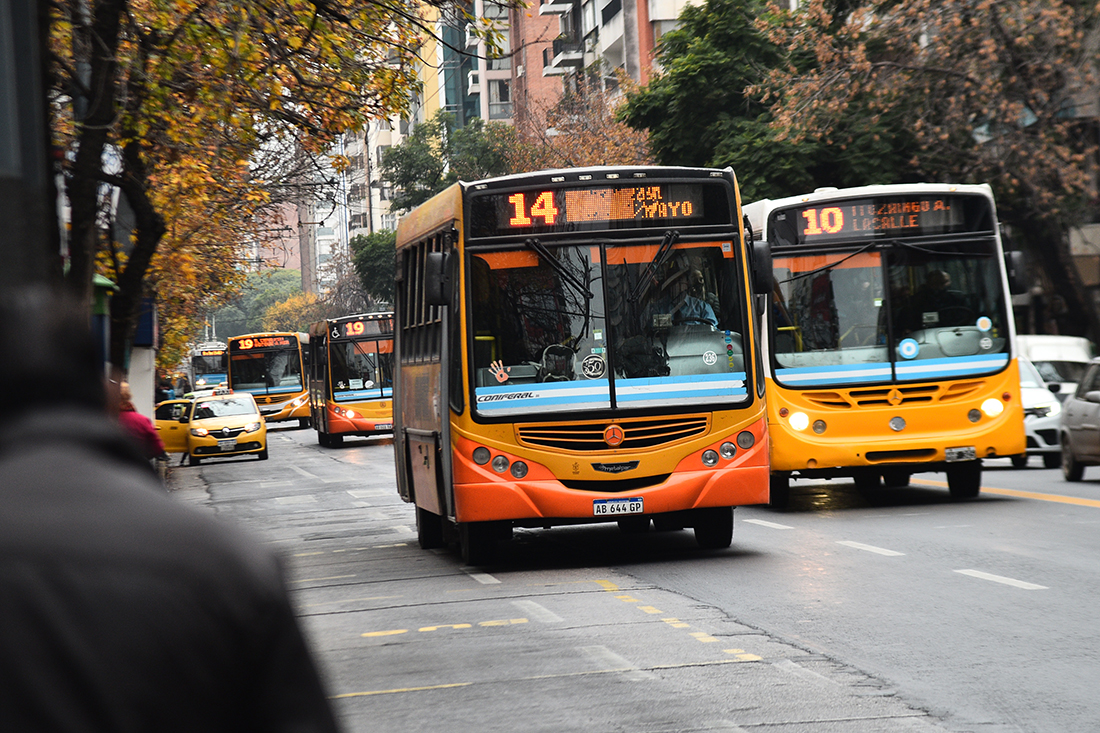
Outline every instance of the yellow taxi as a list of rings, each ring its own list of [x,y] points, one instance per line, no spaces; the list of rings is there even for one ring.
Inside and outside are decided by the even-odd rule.
[[[266,423],[252,395],[244,392],[235,392],[225,388],[195,393],[191,399],[165,401],[156,405],[155,422],[167,452],[187,453],[189,465],[197,465],[205,458],[255,454],[261,461],[268,458]]]

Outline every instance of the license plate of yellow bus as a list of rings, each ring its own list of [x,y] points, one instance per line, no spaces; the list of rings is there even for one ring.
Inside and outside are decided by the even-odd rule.
[[[975,446],[967,446],[965,447],[951,447],[945,449],[945,462],[954,462],[975,460],[977,458]]]
[[[640,496],[631,498],[601,499],[593,500],[593,516],[614,516],[634,514],[639,514],[643,513],[643,500]]]

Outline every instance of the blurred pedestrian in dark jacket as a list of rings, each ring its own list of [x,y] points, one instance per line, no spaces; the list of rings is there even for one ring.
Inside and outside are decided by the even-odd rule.
[[[162,490],[144,458],[106,412],[105,393],[85,320],[59,305],[58,296],[42,289],[0,293],[0,338],[22,347],[0,361],[0,383],[14,387],[0,404],[0,730],[68,732],[169,731],[330,732],[338,729],[288,598],[280,565],[273,553],[203,511],[179,504]]]

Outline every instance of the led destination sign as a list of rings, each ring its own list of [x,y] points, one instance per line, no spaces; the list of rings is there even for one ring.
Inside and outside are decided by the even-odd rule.
[[[779,244],[806,244],[825,240],[870,238],[887,236],[904,237],[971,231],[989,230],[992,226],[987,203],[981,197],[945,195],[941,196],[913,196],[822,202],[775,212],[772,226]]]
[[[564,231],[671,225],[681,222],[685,224],[730,223],[729,203],[721,186],[703,183],[648,183],[635,185],[550,188],[516,191],[493,192],[475,196],[471,201],[470,236],[477,237],[529,232]]]
[[[284,336],[266,336],[262,337],[252,337],[231,341],[231,348],[236,351],[242,351],[265,348],[286,347],[290,347],[297,348],[298,345],[296,337]]]

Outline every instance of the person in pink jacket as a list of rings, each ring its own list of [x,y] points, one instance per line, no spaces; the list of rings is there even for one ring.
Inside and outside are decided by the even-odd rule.
[[[135,441],[146,458],[151,459],[166,454],[165,447],[155,426],[149,418],[136,411],[132,401],[132,392],[130,386],[127,382],[123,382],[119,385],[120,391],[120,398],[118,419],[126,434]]]

